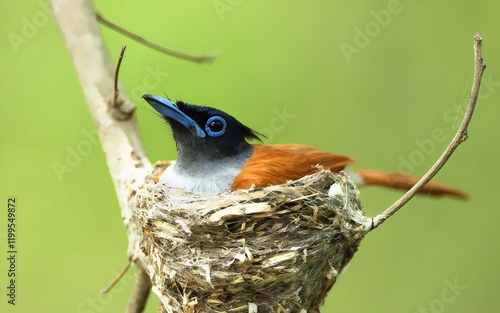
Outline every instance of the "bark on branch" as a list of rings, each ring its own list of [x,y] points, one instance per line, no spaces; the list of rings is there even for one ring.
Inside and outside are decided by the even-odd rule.
[[[137,248],[140,231],[140,226],[134,216],[131,205],[135,196],[138,186],[142,185],[146,176],[151,170],[151,164],[147,157],[139,135],[136,118],[133,114],[133,106],[123,104],[130,103],[125,95],[119,94],[119,101],[122,105],[112,108],[109,103],[113,99],[114,87],[114,73],[115,67],[112,63],[106,48],[90,1],[86,0],[59,1],[53,0],[52,5],[55,18],[58,23],[71,56],[91,114],[96,125],[116,192],[129,241],[128,253],[129,259]],[[149,281],[144,279],[144,275],[140,269],[128,312],[141,312],[150,289]]]

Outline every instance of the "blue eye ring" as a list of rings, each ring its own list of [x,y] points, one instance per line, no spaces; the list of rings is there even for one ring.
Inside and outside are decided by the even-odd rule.
[[[226,122],[222,117],[218,116],[211,116],[207,121],[205,126],[205,130],[208,135],[212,137],[218,137],[224,134],[226,129]]]

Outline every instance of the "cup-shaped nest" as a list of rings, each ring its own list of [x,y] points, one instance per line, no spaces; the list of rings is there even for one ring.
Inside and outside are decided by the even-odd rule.
[[[357,188],[343,173],[339,174],[320,169],[317,173],[282,185],[231,192],[217,195],[188,192],[161,184],[147,183],[141,188],[137,196],[136,214],[142,227],[143,236],[141,244],[142,264],[151,279],[154,291],[159,297],[166,312],[318,312],[327,293],[342,270],[352,258],[364,236],[370,228],[371,220],[363,215],[359,201]]]

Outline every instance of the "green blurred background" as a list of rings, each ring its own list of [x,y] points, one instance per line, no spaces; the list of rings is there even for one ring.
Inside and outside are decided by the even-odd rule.
[[[120,77],[126,91],[138,105],[137,113],[142,137],[151,161],[176,158],[175,147],[167,127],[139,97],[144,93],[163,94],[192,103],[214,106],[231,113],[249,126],[268,135],[267,143],[300,143],[355,157],[359,168],[399,170],[422,175],[445,148],[463,114],[472,78],[473,62],[472,35],[480,31],[484,39],[484,56],[488,65],[478,107],[469,130],[469,137],[436,178],[471,193],[470,202],[419,196],[384,225],[367,236],[347,272],[343,274],[330,293],[322,312],[498,312],[499,250],[499,205],[491,193],[498,187],[498,129],[500,90],[499,2],[495,0],[475,1],[350,1],[247,1],[243,0],[177,1],[95,1],[96,8],[111,20],[154,41],[185,52],[202,53],[217,51],[220,57],[211,65],[200,65],[163,55],[105,28],[101,28],[114,63],[123,44],[128,46]],[[131,270],[109,296],[98,293],[126,263],[126,236],[102,149],[84,135],[95,129],[62,37],[44,1],[23,1],[5,0],[1,2],[0,84],[2,91],[0,134],[0,201],[5,209],[9,195],[18,198],[18,294],[16,307],[7,304],[6,208],[0,216],[0,312],[123,312],[129,295],[135,270]],[[375,188],[362,188],[362,201],[368,216],[376,215],[395,201],[403,193]],[[89,148],[69,173],[57,175],[53,168],[54,161],[64,164],[71,150],[84,147]],[[156,312],[156,297],[152,295],[146,312]],[[433,140],[433,132],[441,131],[445,140]],[[275,120],[284,111],[290,116],[284,120]]]

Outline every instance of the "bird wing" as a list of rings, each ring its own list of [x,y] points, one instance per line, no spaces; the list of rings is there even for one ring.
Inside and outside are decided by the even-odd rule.
[[[270,185],[276,185],[285,183],[289,180],[295,180],[314,173],[320,170],[315,166],[320,165],[334,172],[338,172],[344,169],[346,165],[353,163],[355,161],[348,157],[319,150],[310,146],[290,144],[270,145],[256,144],[252,155],[249,160],[245,163],[240,174],[236,177],[232,186],[232,190],[247,189],[253,185],[256,187],[266,187]]]

